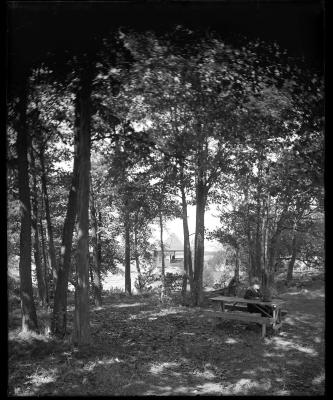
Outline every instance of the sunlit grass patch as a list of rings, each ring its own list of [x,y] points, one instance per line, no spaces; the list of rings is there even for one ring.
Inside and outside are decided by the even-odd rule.
[[[48,334],[38,333],[31,331],[23,332],[21,331],[17,333],[15,332],[10,332],[9,335],[9,340],[15,340],[23,342],[28,342],[32,343],[33,341],[38,340],[36,341],[48,342],[52,340]]]
[[[178,306],[165,307],[159,303],[153,304],[148,297],[117,295],[104,298],[102,309],[91,308],[92,343],[85,349],[77,349],[68,341],[57,341],[43,335],[33,334],[19,340],[19,329],[11,331],[9,343],[11,357],[9,357],[11,394],[26,395],[102,395],[107,396],[150,395],[291,395],[303,392],[322,393],[324,382],[322,349],[324,340],[319,329],[314,332],[314,326],[310,324],[311,320],[323,324],[322,300],[305,300],[298,298],[290,302],[288,316],[294,317],[295,325],[285,324],[280,335],[269,335],[264,341],[260,337],[260,328],[250,331],[240,324],[229,322],[217,327],[198,317],[201,309]],[[69,322],[73,319],[70,313]]]
[[[239,343],[238,341],[234,339],[229,337],[229,339],[228,337],[225,341],[226,344],[235,344]]]
[[[319,385],[324,384],[325,380],[325,374],[326,373],[322,372],[320,374],[315,377],[312,381],[312,384],[317,385]]]
[[[153,363],[150,368],[150,373],[154,374],[158,374],[162,373],[165,369],[168,369],[173,367],[177,367],[179,364],[175,362],[164,362],[162,363]]]
[[[216,378],[216,375],[212,370],[208,369],[204,369],[204,371],[195,370],[193,373],[193,375],[198,377],[210,380]]]
[[[48,383],[55,382],[58,376],[58,370],[55,368],[48,369],[37,367],[36,371],[32,374],[27,376],[27,377],[30,381],[30,385],[31,384],[36,387],[47,384]]]
[[[275,349],[287,351],[292,350],[296,350],[307,354],[313,356],[317,356],[318,352],[312,348],[308,346],[308,347],[300,345],[300,344],[295,342],[291,340],[286,340],[282,338],[278,337],[273,337],[272,340]]]
[[[126,303],[116,304],[112,305],[112,307],[117,308],[124,308],[139,307],[143,307],[149,304],[145,303],[140,303],[136,302],[138,303],[132,303],[130,304]]]
[[[254,390],[258,391],[259,390],[268,393],[271,387],[271,381],[268,379],[259,380],[255,379],[241,378],[234,384],[229,385],[225,387],[222,389],[221,394],[237,395],[238,394],[246,395],[252,393],[250,392]]]

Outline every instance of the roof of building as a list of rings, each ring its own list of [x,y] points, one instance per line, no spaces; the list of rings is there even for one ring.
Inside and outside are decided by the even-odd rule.
[[[165,240],[164,245],[166,250],[170,250],[183,251],[184,247],[183,242],[173,233]]]

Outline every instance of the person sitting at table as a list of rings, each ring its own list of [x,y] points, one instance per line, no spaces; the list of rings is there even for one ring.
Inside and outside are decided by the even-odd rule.
[[[267,289],[264,289],[264,295],[262,292],[259,283],[259,279],[255,278],[252,285],[246,290],[244,297],[245,299],[267,301]],[[267,313],[272,316],[272,308],[269,306],[259,305],[248,303],[247,304],[247,308],[248,312],[253,313],[259,313],[263,316],[267,316],[266,312]]]
[[[227,287],[227,296],[235,296],[236,298],[238,289],[239,284],[239,280],[234,276],[230,281]]]

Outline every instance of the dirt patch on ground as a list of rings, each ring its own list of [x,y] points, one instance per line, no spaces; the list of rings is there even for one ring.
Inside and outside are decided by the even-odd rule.
[[[199,318],[200,310],[179,306],[162,307],[155,297],[135,296],[131,298],[119,295],[106,298],[103,307],[91,311],[92,345],[79,350],[72,346],[69,339],[64,342],[38,335],[26,337],[18,335],[17,319],[11,318],[9,338],[9,395],[211,395],[324,395],[324,311],[324,289],[318,286],[299,289],[291,289],[279,296],[287,301],[286,308],[288,313],[285,319],[282,332],[275,336],[271,331],[266,339],[260,339],[260,326],[231,321],[215,322],[206,318]]]

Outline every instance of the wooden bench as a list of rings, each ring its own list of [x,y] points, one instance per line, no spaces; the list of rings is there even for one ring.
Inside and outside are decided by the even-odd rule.
[[[204,310],[202,315],[216,318],[216,317],[224,319],[233,320],[237,320],[245,322],[253,322],[258,323],[262,325],[262,337],[265,337],[266,333],[266,329],[267,325],[269,325],[274,321],[268,317],[264,317],[259,313],[250,313],[242,311],[226,311]]]
[[[230,311],[242,311],[246,312],[247,310],[247,306],[241,305],[237,305],[225,304],[225,310]],[[285,309],[281,310],[281,316],[283,317],[288,314],[287,310],[283,310]]]
[[[240,311],[247,312],[247,306],[245,305],[237,305],[225,304],[225,310],[230,311]]]

